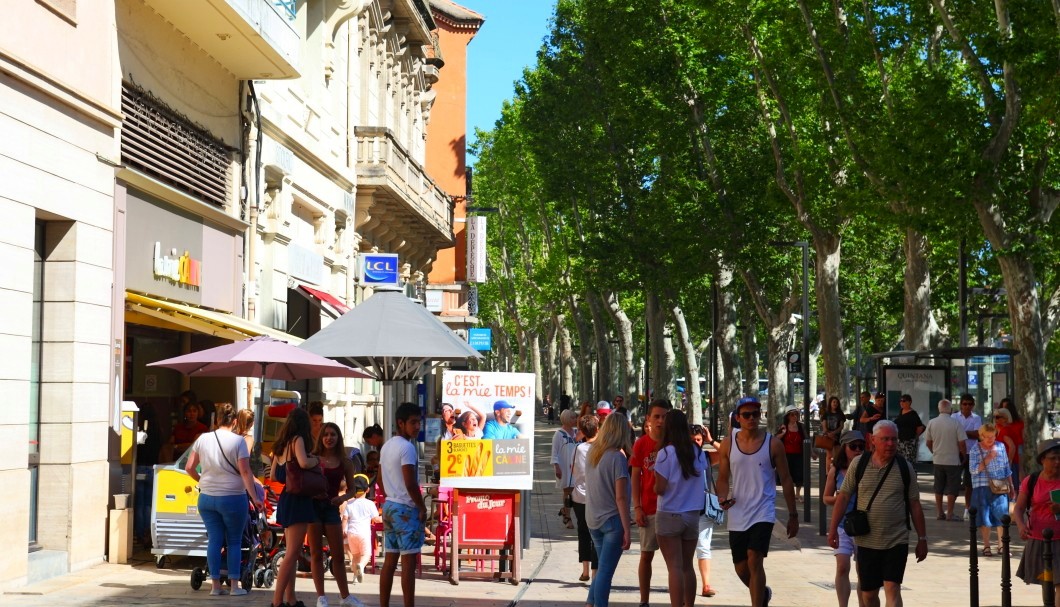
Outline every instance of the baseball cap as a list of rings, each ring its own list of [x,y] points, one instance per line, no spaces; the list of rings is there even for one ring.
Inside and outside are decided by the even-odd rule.
[[[847,430],[842,433],[840,440],[840,444],[843,445],[856,441],[865,441],[864,435],[861,431],[853,430]]]
[[[494,411],[502,409],[512,409],[516,408],[505,400],[499,400],[494,403],[493,407]]]
[[[367,492],[369,485],[369,478],[363,474],[355,474],[353,480],[353,490],[356,495],[363,494]]]
[[[738,400],[736,410],[743,406],[752,404],[761,406],[761,404],[757,397],[750,396],[746,396]]]

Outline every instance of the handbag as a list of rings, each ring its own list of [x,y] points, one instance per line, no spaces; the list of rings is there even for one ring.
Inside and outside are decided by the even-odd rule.
[[[286,464],[286,482],[284,491],[296,495],[318,498],[327,497],[327,482],[320,465],[308,468],[302,468],[298,463],[296,458],[288,457]]]
[[[988,479],[990,490],[992,494],[1001,495],[1008,495],[1011,491],[1008,479]]]
[[[815,448],[829,451],[835,447],[835,441],[834,437],[828,434],[819,434],[815,436],[814,443]]]
[[[868,516],[868,512],[893,466],[895,461],[893,458],[885,470],[872,495],[869,502],[864,510],[856,509],[846,514],[843,523],[844,530],[848,536],[855,537],[868,534],[871,530]]]
[[[708,459],[708,464],[704,474],[704,489],[705,497],[703,515],[712,520],[715,524],[720,525],[724,524],[725,515],[725,511],[721,506],[716,493],[711,468]]]

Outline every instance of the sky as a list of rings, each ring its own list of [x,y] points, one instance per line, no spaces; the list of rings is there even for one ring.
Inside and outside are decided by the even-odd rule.
[[[469,143],[474,140],[475,128],[489,130],[499,118],[503,101],[513,97],[515,82],[521,78],[524,67],[535,64],[537,52],[548,31],[548,24],[553,12],[554,0],[453,0],[458,3],[485,16],[485,23],[468,46],[467,130]],[[469,155],[469,163],[475,160]]]

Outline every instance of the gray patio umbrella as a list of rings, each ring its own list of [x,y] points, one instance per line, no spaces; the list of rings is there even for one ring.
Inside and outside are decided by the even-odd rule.
[[[375,379],[384,382],[384,404],[388,421],[394,406],[393,382],[416,381],[423,374],[422,367],[427,362],[464,361],[470,358],[481,359],[481,354],[455,335],[450,329],[430,312],[398,291],[385,291],[376,293],[306,340],[299,347],[318,355],[351,363]]]

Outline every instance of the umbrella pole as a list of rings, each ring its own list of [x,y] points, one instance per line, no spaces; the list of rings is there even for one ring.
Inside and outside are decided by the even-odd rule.
[[[260,383],[260,400],[254,416],[254,446],[250,461],[252,473],[256,476],[262,476],[263,468],[261,450],[262,446],[263,423],[266,410],[266,402],[265,365],[263,362]]]

